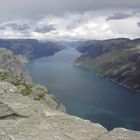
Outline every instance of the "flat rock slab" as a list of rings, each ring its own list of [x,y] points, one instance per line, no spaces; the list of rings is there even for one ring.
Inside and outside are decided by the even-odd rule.
[[[98,138],[97,140],[140,140],[140,132],[128,130],[123,128],[118,128],[114,129],[114,130],[107,133]]]
[[[11,140],[57,140],[93,140],[100,135],[107,133],[107,130],[101,126],[100,125],[91,123],[87,121],[85,121],[76,117],[71,116],[67,115],[57,115],[59,116],[43,117],[39,116],[28,118],[21,118],[14,120],[4,120],[0,121],[0,128],[4,128],[2,129],[6,130],[6,134],[7,138],[11,138]]]
[[[0,103],[0,118],[7,117],[11,115],[14,115],[14,113],[12,109],[7,105],[1,102]]]
[[[65,113],[55,110],[51,109],[47,106],[44,104],[34,100],[28,97],[25,97],[17,93],[18,91],[16,87],[11,84],[4,82],[0,82],[0,116],[1,114],[0,121],[0,140],[140,140],[140,132],[137,132],[124,129],[115,129],[112,131],[108,132],[105,128],[100,125],[95,123],[91,123],[90,121],[84,120],[74,116],[69,115]],[[12,115],[15,113],[16,117],[6,117]]]

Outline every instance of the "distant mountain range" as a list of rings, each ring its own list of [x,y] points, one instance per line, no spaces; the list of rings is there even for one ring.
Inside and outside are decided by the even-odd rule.
[[[23,55],[27,57],[29,59],[34,59],[39,58],[44,56],[48,56],[52,55],[57,52],[65,48],[66,48],[66,47],[65,43],[58,41],[46,41],[46,42],[35,40],[37,39],[0,39],[0,47],[2,47],[12,50],[13,53],[17,55]]]
[[[79,57],[79,58],[75,60],[75,65],[80,66],[82,66],[88,68],[97,74],[102,75],[119,83],[120,84],[136,90],[140,90],[140,39],[137,39],[131,40],[127,38],[118,38],[116,39],[112,39],[100,41],[101,40],[94,40],[79,42],[78,47],[77,45],[77,50],[83,54]]]

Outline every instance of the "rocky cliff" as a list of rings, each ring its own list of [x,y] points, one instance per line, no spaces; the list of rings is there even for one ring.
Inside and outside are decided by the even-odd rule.
[[[65,113],[65,107],[61,104],[57,98],[50,94],[48,90],[43,86],[32,83],[31,79],[26,70],[25,72],[24,66],[17,58],[17,57],[12,54],[12,52],[5,49],[0,49],[0,60],[4,59],[0,65],[2,73],[0,76],[1,77],[0,82],[0,140],[134,140],[140,140],[140,132],[132,131],[121,128],[117,128],[109,132],[105,128],[98,124],[92,123],[86,120],[81,119],[77,117],[69,115]],[[14,75],[12,81],[10,77],[12,74],[17,76],[20,82],[16,82]],[[24,73],[21,79],[20,77],[22,72]],[[15,69],[17,71],[14,73]],[[17,69],[13,68],[16,67]]]
[[[38,101],[43,102],[49,106],[54,109],[56,109],[65,111],[65,107],[59,102],[57,98],[50,93],[46,88],[46,87],[33,83],[31,78],[29,74],[25,68],[24,64],[18,59],[20,57],[15,56],[11,51],[4,48],[0,48],[0,80],[3,81],[8,82],[14,85],[18,88],[19,93],[23,95],[23,96],[27,96],[32,98],[33,99]]]
[[[77,66],[83,66],[88,68],[96,73],[104,76],[113,80],[114,81],[118,82],[120,84],[139,91],[140,89],[140,43],[140,39],[130,40],[131,39],[121,38],[119,39],[113,39],[101,41],[88,41],[80,44],[77,48],[79,51],[83,53],[75,62]]]

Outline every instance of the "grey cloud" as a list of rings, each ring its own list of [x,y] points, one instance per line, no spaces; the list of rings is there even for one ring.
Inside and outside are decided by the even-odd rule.
[[[137,26],[140,27],[140,22],[139,23],[138,21]]]
[[[67,29],[70,30],[75,28],[80,25],[83,21],[82,20],[78,20],[74,22],[67,26]]]
[[[2,0],[0,6],[0,14],[1,18],[14,18],[18,17],[27,18],[27,17],[32,18],[42,17],[43,16],[52,14],[53,15],[64,14],[62,13],[69,12],[83,12],[93,10],[98,10],[108,8],[126,8],[139,9],[140,5],[140,0],[23,0],[25,1],[17,0]]]
[[[115,13],[114,15],[110,16],[105,20],[109,20],[107,21],[111,20],[119,20],[128,18],[132,16],[132,14],[122,13]]]
[[[54,25],[48,25],[44,27],[36,27],[35,32],[41,33],[45,33],[50,32],[56,29],[52,26]]]
[[[21,24],[11,23],[7,23],[9,24],[5,24],[0,26],[0,30],[5,30],[7,26],[8,27],[9,27],[13,29],[14,30],[22,31],[26,30],[30,28],[27,24]]]
[[[4,26],[0,26],[0,30],[5,30],[7,28]]]

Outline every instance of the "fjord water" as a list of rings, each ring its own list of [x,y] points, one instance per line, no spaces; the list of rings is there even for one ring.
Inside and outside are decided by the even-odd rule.
[[[61,102],[66,106],[67,110],[70,114],[76,115],[94,122],[98,122],[110,130],[116,127],[124,127],[130,129],[136,130],[140,130],[140,109],[139,111],[140,103],[140,93],[130,90],[102,77],[98,76],[91,72],[86,69],[73,66],[73,61],[81,54],[73,48],[68,49],[64,50],[57,53],[53,56],[45,57],[32,61],[28,63],[27,67],[32,77],[35,82],[41,84],[46,85],[53,94],[58,97]]]

